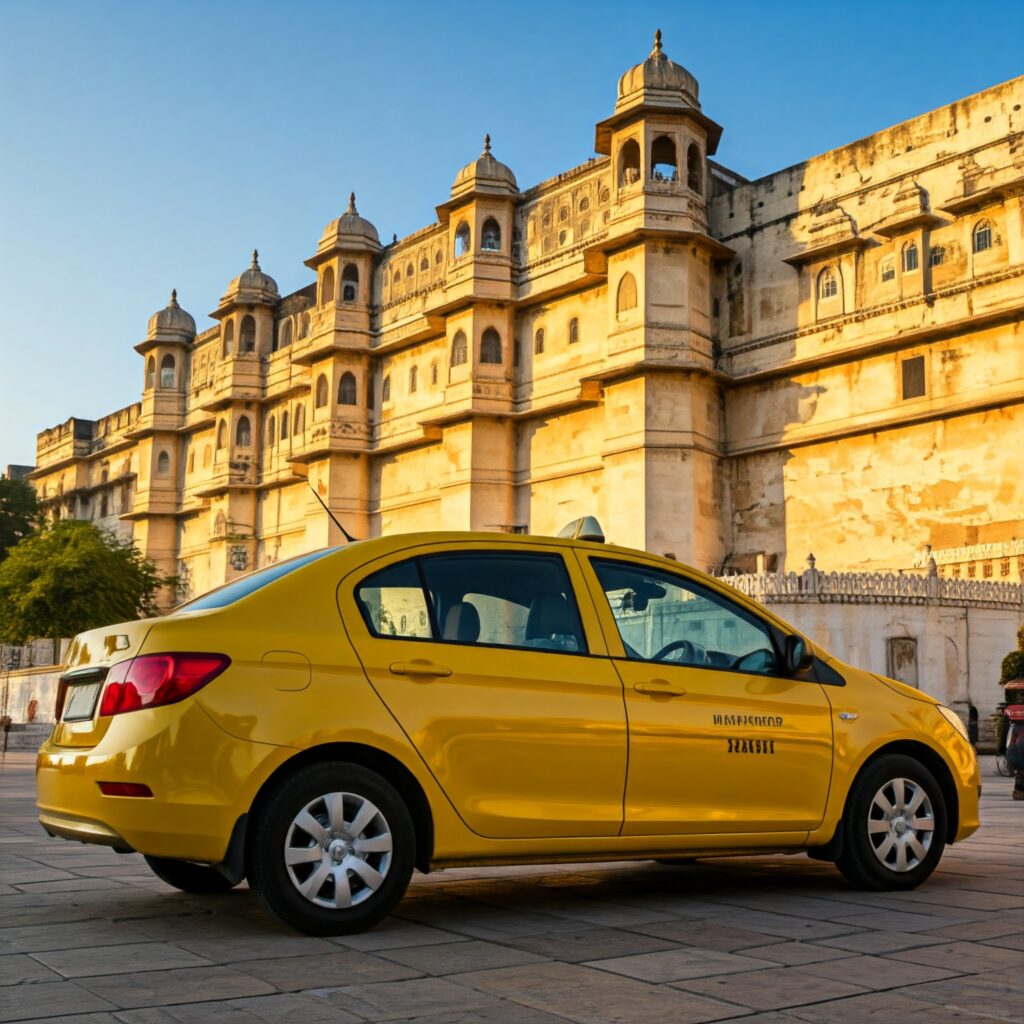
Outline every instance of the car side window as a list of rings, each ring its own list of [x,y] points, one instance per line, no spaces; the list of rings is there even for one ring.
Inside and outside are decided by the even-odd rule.
[[[684,577],[644,566],[617,561],[594,559],[592,565],[607,599],[628,657],[635,659],[768,675],[779,674],[779,663],[769,627],[753,615],[712,590]]]
[[[435,554],[419,561],[434,612],[437,635],[441,641],[577,653],[586,652],[586,645],[573,587],[561,556],[536,553],[498,552]]]
[[[432,633],[428,605],[415,561],[407,561],[376,572],[361,583],[356,590],[357,603],[371,632],[379,636],[431,639]]]

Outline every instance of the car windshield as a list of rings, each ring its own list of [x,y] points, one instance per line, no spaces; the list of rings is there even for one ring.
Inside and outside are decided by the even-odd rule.
[[[268,566],[263,569],[255,571],[180,606],[173,610],[172,614],[219,608],[232,604],[239,600],[296,570],[338,550],[337,546],[316,551]]]

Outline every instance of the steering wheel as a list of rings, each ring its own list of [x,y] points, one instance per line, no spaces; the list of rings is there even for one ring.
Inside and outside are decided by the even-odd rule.
[[[653,656],[653,661],[663,661],[670,654],[678,650],[685,651],[684,659],[679,659],[682,663],[695,664],[705,664],[709,661],[706,649],[700,645],[684,639],[679,639],[668,643]]]

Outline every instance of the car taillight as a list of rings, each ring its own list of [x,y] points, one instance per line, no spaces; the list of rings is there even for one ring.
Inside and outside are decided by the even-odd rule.
[[[195,693],[227,668],[231,661],[227,656],[219,654],[191,653],[163,653],[140,656],[113,666],[108,674],[99,712],[101,716],[111,716],[148,707],[162,706],[177,702]]]

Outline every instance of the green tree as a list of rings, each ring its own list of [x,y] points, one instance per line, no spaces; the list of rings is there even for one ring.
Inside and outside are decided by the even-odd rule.
[[[27,482],[0,476],[0,563],[4,560],[9,552],[18,542],[32,533],[39,525],[40,517],[35,491]]]
[[[173,578],[162,576],[153,563],[145,559],[131,542],[122,541],[83,521],[62,519],[17,543],[0,567],[0,643],[21,644],[32,638],[56,638],[72,636],[83,631],[156,613],[155,598],[161,587],[174,583]]]
[[[1000,680],[1000,684],[1013,680],[1024,678],[1024,625],[1017,630],[1017,649],[1009,653],[1002,661]]]

